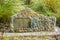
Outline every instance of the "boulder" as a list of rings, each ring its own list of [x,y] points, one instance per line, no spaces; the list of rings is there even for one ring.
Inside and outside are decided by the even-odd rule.
[[[13,27],[14,31],[19,32],[34,32],[47,31],[55,31],[54,28],[56,25],[56,18],[54,17],[45,16],[41,14],[35,12],[29,8],[25,8],[27,9],[22,10],[14,15],[11,16],[11,23],[10,24],[12,25],[10,25],[12,29]]]

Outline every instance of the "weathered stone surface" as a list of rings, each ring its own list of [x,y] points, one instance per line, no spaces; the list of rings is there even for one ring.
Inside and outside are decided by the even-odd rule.
[[[56,18],[55,17],[51,17],[45,16],[41,14],[39,14],[30,9],[25,9],[16,14],[12,16],[11,17],[11,25],[12,23],[11,28],[12,28],[16,31],[14,32],[34,32],[47,31],[54,31],[54,27],[56,26]]]

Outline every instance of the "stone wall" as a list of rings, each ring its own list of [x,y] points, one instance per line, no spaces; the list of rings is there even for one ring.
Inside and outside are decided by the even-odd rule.
[[[13,29],[17,32],[34,32],[47,31],[54,31],[54,27],[56,26],[56,18],[54,17],[45,16],[41,14],[39,14],[30,9],[25,9],[12,16],[11,17],[11,22],[12,20],[11,25],[12,23],[11,27],[13,27]]]

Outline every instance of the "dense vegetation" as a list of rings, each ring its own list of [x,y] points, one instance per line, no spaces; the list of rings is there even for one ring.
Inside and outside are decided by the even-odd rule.
[[[0,22],[6,23],[8,18],[15,13],[19,11],[25,7],[28,7],[37,12],[48,16],[56,16],[57,20],[57,23],[59,26],[60,22],[60,0],[0,0]]]
[[[1,22],[6,23],[7,20],[10,16],[19,11],[24,7],[21,5],[19,0],[0,0],[0,21],[3,21]]]

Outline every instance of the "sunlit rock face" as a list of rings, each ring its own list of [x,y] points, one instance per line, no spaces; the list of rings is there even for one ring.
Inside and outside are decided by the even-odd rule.
[[[34,32],[47,31],[54,31],[54,27],[56,26],[56,18],[54,17],[45,16],[41,14],[39,14],[28,8],[27,10],[27,8],[19,12],[12,16],[11,17],[11,28],[13,28],[15,32]]]

